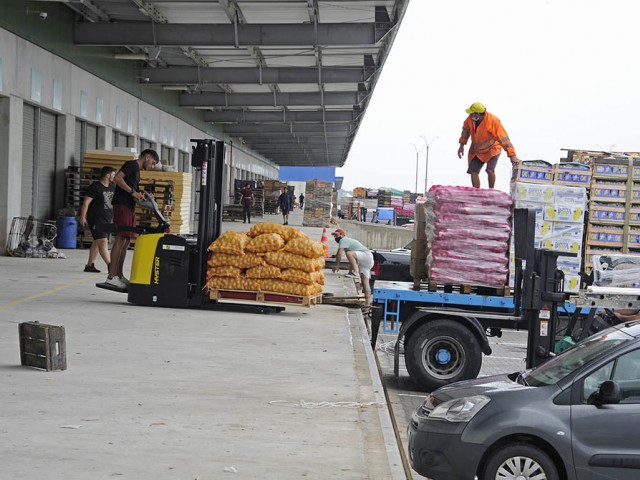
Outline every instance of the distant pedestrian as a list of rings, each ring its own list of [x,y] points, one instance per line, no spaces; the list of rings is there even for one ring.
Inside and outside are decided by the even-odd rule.
[[[141,201],[145,199],[144,192],[139,191],[140,170],[153,170],[159,159],[157,152],[151,149],[144,149],[138,159],[125,162],[115,177],[116,186],[113,199],[113,218],[116,225],[127,227],[136,227],[135,209],[136,200]],[[123,274],[123,268],[126,255],[131,239],[137,235],[131,231],[122,230],[117,232],[112,248],[112,256],[107,279],[105,283],[110,286],[122,290],[127,290],[130,282]]]
[[[305,198],[303,193],[302,192],[299,196],[299,208],[302,209],[303,209],[304,205],[304,200]]]
[[[92,233],[93,240],[89,250],[89,256],[88,261],[84,268],[84,272],[100,273],[100,271],[95,266],[95,262],[99,253],[108,268],[110,261],[110,254],[108,248],[108,234],[95,229],[97,224],[104,224],[112,223],[113,217],[113,210],[112,203],[115,187],[113,183],[116,173],[116,169],[112,167],[106,166],[101,169],[100,176],[100,180],[94,182],[87,188],[80,214],[80,226],[87,225]]]
[[[255,205],[255,198],[252,190],[250,184],[247,183],[242,191],[241,202],[243,209],[243,223],[250,223],[251,207]]]
[[[361,215],[361,219],[359,219],[363,222],[366,222],[367,220],[367,208],[363,206],[360,210]]]
[[[339,272],[342,252],[344,252],[349,262],[352,273],[347,273],[348,278],[349,276],[361,281],[362,286],[365,297],[365,306],[370,307],[372,301],[370,284],[371,270],[374,265],[374,260],[372,252],[360,242],[352,238],[346,237],[346,232],[340,228],[331,233],[338,244],[338,250],[335,257],[335,265],[333,269],[334,272]]]
[[[291,196],[288,192],[286,188],[282,187],[282,192],[279,197],[278,201],[279,203],[279,207],[283,216],[283,224],[288,226],[288,219],[289,213],[292,207],[291,202]]]
[[[486,107],[481,102],[475,102],[465,111],[469,115],[464,122],[459,143],[458,157],[462,158],[464,154],[464,148],[470,136],[472,142],[468,154],[468,168],[467,173],[471,175],[472,186],[480,189],[480,182],[479,173],[485,164],[488,178],[488,188],[494,188],[495,182],[495,168],[502,150],[506,151],[513,166],[517,165],[519,161],[510,139],[499,118],[486,111]]]
[[[290,206],[290,210],[291,210],[295,209],[296,203],[296,199],[295,195],[291,192],[289,192]]]

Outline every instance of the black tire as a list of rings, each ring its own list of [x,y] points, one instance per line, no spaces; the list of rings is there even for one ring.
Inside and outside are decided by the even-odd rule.
[[[558,469],[551,457],[541,449],[533,445],[522,443],[518,443],[496,450],[489,458],[482,474],[479,480],[505,480],[517,478],[543,480],[559,480],[559,476]]]
[[[409,375],[416,384],[427,391],[432,391],[440,387],[457,381],[476,378],[480,370],[482,361],[482,353],[479,343],[471,331],[464,325],[452,320],[431,320],[418,327],[405,342],[405,362]]]

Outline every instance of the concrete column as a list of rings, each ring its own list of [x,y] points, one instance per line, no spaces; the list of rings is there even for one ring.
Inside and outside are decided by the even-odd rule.
[[[8,235],[10,231],[12,219],[20,215],[21,195],[22,157],[23,113],[23,103],[21,99],[14,96],[0,98],[0,254],[5,255]]]

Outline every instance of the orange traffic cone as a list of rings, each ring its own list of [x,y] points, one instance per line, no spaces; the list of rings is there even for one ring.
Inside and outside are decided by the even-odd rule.
[[[322,245],[323,243],[324,250],[324,254],[325,258],[330,258],[329,252],[328,239],[327,233],[327,229],[326,226],[323,230],[321,240]]]

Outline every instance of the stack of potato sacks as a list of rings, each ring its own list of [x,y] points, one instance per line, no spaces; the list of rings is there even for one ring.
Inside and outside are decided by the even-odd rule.
[[[210,256],[208,261],[207,284],[209,289],[271,292],[299,296],[308,296],[321,293],[324,282],[324,276],[321,270],[324,266],[324,248],[322,243],[310,239],[302,232],[292,227],[271,223],[261,223],[253,226],[249,232],[225,232],[209,246]]]

